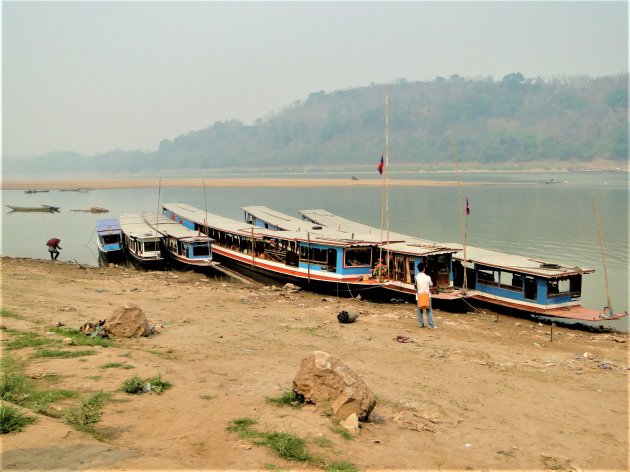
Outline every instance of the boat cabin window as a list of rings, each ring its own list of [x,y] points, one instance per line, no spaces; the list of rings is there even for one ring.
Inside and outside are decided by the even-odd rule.
[[[367,247],[363,248],[349,248],[345,249],[344,254],[344,267],[367,266],[371,266],[371,249]]]
[[[311,248],[309,258],[308,251],[308,246],[300,246],[300,260],[305,262],[309,261],[316,264],[328,264],[328,251],[325,249]]]
[[[517,274],[510,272],[504,271],[500,271],[500,287],[510,290],[522,291],[523,287],[523,277],[521,274]]]
[[[120,240],[119,235],[104,235],[103,238],[103,244],[114,244],[119,242]]]
[[[193,248],[193,256],[209,256],[210,252],[210,248],[209,245],[194,245]]]
[[[438,255],[436,259],[437,272],[440,273],[450,273],[451,267],[451,255],[449,254],[441,254],[443,255]]]
[[[554,279],[548,280],[547,285],[547,289],[548,297],[551,297],[565,295],[580,295],[581,291],[581,276],[578,275],[567,278],[559,279]]]
[[[145,240],[143,249],[146,253],[146,251],[158,251],[159,249],[159,242],[157,241],[146,241]]]
[[[489,285],[498,285],[499,281],[499,272],[489,269],[479,269],[477,273],[477,279],[478,283]]]

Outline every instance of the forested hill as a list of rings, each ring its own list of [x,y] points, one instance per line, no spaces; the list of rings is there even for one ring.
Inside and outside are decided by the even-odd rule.
[[[527,78],[517,72],[499,79],[438,78],[429,82],[408,82],[401,80],[387,86],[389,99],[390,157],[399,165],[452,165],[452,137],[455,137],[457,157],[461,163],[497,164],[507,162],[616,160],[625,162],[628,158],[628,74],[597,78],[577,77],[549,80]],[[246,125],[236,120],[217,122],[207,128],[162,141],[154,153],[118,150],[95,156],[58,152],[30,159],[4,159],[4,174],[60,171],[130,173],[148,173],[206,169],[210,171],[225,168],[284,168],[375,165],[385,148],[385,86],[375,84],[367,87],[332,92],[319,91],[252,125]]]

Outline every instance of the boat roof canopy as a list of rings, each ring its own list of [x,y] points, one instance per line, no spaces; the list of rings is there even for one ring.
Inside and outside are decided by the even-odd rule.
[[[171,237],[188,242],[200,242],[204,243],[213,242],[214,240],[206,235],[197,231],[192,230],[166,217],[162,214],[158,215],[144,213],[143,217],[146,223],[162,235]]]
[[[142,214],[121,214],[119,218],[121,228],[123,232],[131,237],[142,239],[161,239],[162,235],[160,234],[145,222]]]
[[[102,234],[119,234],[121,231],[119,220],[115,218],[109,218],[105,219],[100,219],[96,221],[95,228],[97,233]]]
[[[161,205],[166,211],[171,211],[180,216],[201,225],[205,222],[210,228],[235,234],[247,238],[265,239],[279,239],[292,240],[330,246],[349,247],[371,246],[377,243],[371,239],[364,239],[359,236],[351,237],[347,234],[326,229],[313,232],[305,231],[280,231],[269,229],[213,214],[186,204],[176,203],[166,203]]]
[[[263,221],[283,230],[302,231],[317,231],[322,230],[322,226],[303,219],[290,216],[264,206],[247,206],[241,208],[246,214],[250,214]]]
[[[518,273],[523,273],[548,278],[567,277],[573,275],[584,274],[594,272],[594,269],[584,268],[576,266],[570,266],[541,260],[518,255],[504,253],[475,247],[466,246],[466,261],[475,263],[480,266],[486,266],[490,268],[495,268]],[[453,258],[462,261],[464,260],[463,250],[454,254]]]
[[[447,244],[410,236],[390,231],[387,235],[378,228],[365,225],[341,217],[323,209],[316,209],[314,210],[300,210],[299,212],[304,218],[328,228],[337,228],[340,232],[351,233],[369,234],[373,237],[378,236],[378,242],[381,242],[380,238],[382,233],[383,240],[382,247],[393,252],[403,253],[421,256],[432,254],[453,253],[461,249],[461,245],[455,244]]]

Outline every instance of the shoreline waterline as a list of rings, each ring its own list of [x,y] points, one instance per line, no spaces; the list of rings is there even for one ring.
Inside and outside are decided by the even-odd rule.
[[[325,179],[317,178],[302,179],[288,178],[166,178],[159,179],[153,178],[140,178],[138,179],[118,179],[60,180],[56,179],[44,180],[6,180],[0,181],[0,190],[24,190],[28,189],[43,190],[75,190],[79,189],[94,190],[136,188],[151,188],[164,187],[187,188],[214,187],[218,188],[251,187],[278,187],[297,188],[320,187],[372,187],[384,185],[382,179],[362,179],[356,180],[349,178],[336,179],[330,178]],[[440,187],[457,186],[457,181],[446,181],[415,179],[389,179],[387,185],[397,187],[419,186],[432,187]],[[464,182],[460,185],[470,186],[489,185],[496,185],[495,183],[485,182]]]

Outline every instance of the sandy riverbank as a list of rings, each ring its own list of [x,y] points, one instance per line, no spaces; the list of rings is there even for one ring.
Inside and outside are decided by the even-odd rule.
[[[140,272],[126,268],[81,268],[67,262],[1,257],[3,344],[26,332],[61,339],[47,331],[59,322],[76,329],[86,320],[104,319],[122,304],[133,303],[140,307],[160,333],[148,338],[117,341],[113,347],[96,349],[96,355],[64,359],[33,358],[36,348],[11,349],[12,358],[24,362],[26,372],[39,388],[74,390],[85,396],[102,390],[113,394],[97,427],[107,437],[101,442],[52,416],[37,415],[37,423],[2,437],[3,470],[218,470],[316,470],[315,466],[283,460],[270,451],[225,430],[230,422],[240,417],[256,418],[258,429],[288,432],[304,439],[310,452],[333,461],[348,461],[362,470],[486,470],[495,469],[560,470],[628,470],[628,367],[627,334],[595,334],[556,327],[550,343],[550,327],[526,320],[487,313],[456,314],[435,310],[438,330],[418,329],[412,304],[378,304],[301,292],[292,294],[262,286],[241,284],[189,272]],[[306,408],[277,407],[264,400],[288,390],[303,358],[315,349],[332,353],[357,372],[379,399],[374,412],[382,421],[363,424],[359,435],[349,442],[336,433],[331,419]],[[174,386],[164,393],[130,396],[119,390],[123,382],[134,375],[146,378],[159,373]],[[335,316],[342,308],[361,313],[357,323],[339,324]],[[65,400],[49,406],[50,411],[59,413],[79,400]],[[133,369],[102,368],[111,363],[125,363]],[[394,338],[407,335],[413,342],[399,343]],[[67,350],[84,350],[78,346],[63,346]]]

